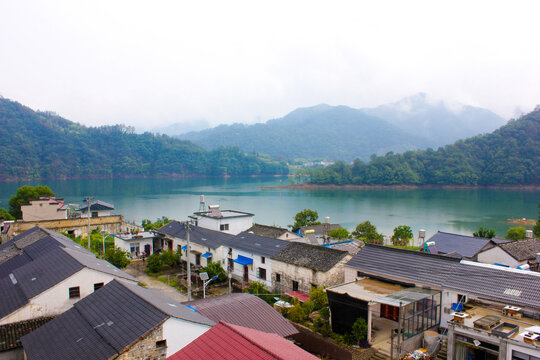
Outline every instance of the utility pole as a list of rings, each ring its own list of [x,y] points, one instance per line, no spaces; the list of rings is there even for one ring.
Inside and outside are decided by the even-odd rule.
[[[191,279],[191,275],[190,254],[190,230],[189,223],[187,220],[185,223],[186,231],[187,249],[186,247],[187,255],[187,285],[188,297],[188,301],[191,301],[192,297]]]
[[[90,201],[91,197],[89,196],[86,197],[87,207],[88,225],[88,248],[91,252],[91,236],[90,213],[90,205],[91,205]]]

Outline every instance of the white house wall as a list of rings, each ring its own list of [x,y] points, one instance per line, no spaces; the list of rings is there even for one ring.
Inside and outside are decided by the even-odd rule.
[[[229,234],[236,235],[244,231],[245,231],[253,226],[253,216],[247,216],[227,218],[214,218],[199,216],[197,222],[199,226],[207,229],[224,232]],[[229,224],[229,230],[220,230],[220,226],[225,224]]]
[[[167,351],[166,356],[169,357],[187,345],[210,329],[212,327],[205,325],[191,322],[175,318],[170,318],[163,323],[163,339],[167,340]]]
[[[115,246],[116,247],[117,247],[131,254],[131,244],[139,244],[139,254],[141,255],[143,254],[145,245],[149,245],[152,253],[154,252],[153,245],[153,240],[151,239],[139,239],[123,240],[116,237],[114,238]]]
[[[86,268],[84,268],[68,278],[29,300],[29,303],[10,314],[0,320],[0,325],[27,320],[39,317],[59,315],[72,307],[73,304],[94,292],[94,284],[103,282],[104,285],[116,278],[112,275]],[[78,286],[80,289],[80,298],[69,299],[69,288]]]
[[[271,261],[270,257],[265,257],[265,264],[262,263],[261,255],[250,253],[243,251],[237,250],[233,248],[232,251],[232,258],[236,259],[239,255],[253,259],[253,263],[248,265],[248,278],[250,282],[254,281],[263,282],[267,289],[272,289],[272,272]],[[242,281],[244,274],[244,266],[238,263],[234,263],[234,268],[232,272],[232,276]],[[266,280],[260,279],[258,276],[258,268],[262,268],[266,270]]]
[[[482,252],[478,254],[478,261],[484,263],[491,264],[495,264],[495,263],[509,266],[510,267],[515,268],[520,265],[524,264],[525,262],[520,263],[506,252],[499,247],[494,247],[490,249]]]

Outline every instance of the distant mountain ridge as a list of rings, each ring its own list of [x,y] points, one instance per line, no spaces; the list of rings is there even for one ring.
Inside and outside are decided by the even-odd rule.
[[[37,112],[16,102],[0,97],[0,181],[41,179],[120,177],[194,176],[255,175],[267,175],[288,174],[287,164],[269,160],[261,156],[246,154],[237,148],[222,148],[208,151],[193,143],[166,136],[154,135],[150,133],[134,134],[134,128],[122,125],[95,127],[86,127],[62,118],[51,112]]]
[[[277,158],[291,159],[296,158],[352,161],[356,158],[367,160],[373,154],[382,155],[388,152],[400,153],[406,151],[442,146],[460,139],[492,131],[506,122],[504,119],[488,110],[469,106],[461,106],[457,109],[452,109],[441,101],[435,102],[421,93],[392,104],[382,105],[372,109],[356,109],[345,106],[333,106],[322,104],[311,107],[297,109],[281,118],[250,125],[240,124],[222,125],[209,129],[181,134],[179,138],[192,141],[207,149],[211,149],[221,146],[237,146],[247,152],[265,153]]]

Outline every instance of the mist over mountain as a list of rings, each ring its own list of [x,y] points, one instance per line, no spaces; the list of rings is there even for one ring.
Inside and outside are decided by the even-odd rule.
[[[168,125],[155,127],[151,129],[152,133],[160,134],[164,134],[170,136],[177,136],[185,133],[199,131],[210,128],[210,124],[207,120],[203,119],[194,120],[179,122]]]
[[[432,99],[424,93],[419,93],[393,103],[382,105],[372,109],[362,109],[368,114],[386,120],[404,130],[432,140],[438,146],[450,144],[458,140],[484,133],[489,133],[505,124],[506,120],[494,113],[486,109],[460,104],[446,104],[443,100]]]
[[[332,106],[324,104],[295,110],[283,117],[252,125],[241,124],[223,125],[197,132],[191,132],[181,135],[180,138],[192,141],[207,149],[212,149],[222,146],[237,146],[247,152],[265,153],[277,158],[291,159],[296,158],[352,161],[357,158],[367,160],[372,154],[381,155],[391,151],[397,153],[412,150],[440,147],[461,139],[492,131],[505,123],[504,119],[488,110],[471,106],[457,105],[450,106],[441,101],[433,100],[421,93],[393,103],[384,105],[371,109],[356,109],[345,106]]]
[[[316,106],[296,109],[282,118],[270,120],[265,123],[249,125],[242,124],[222,125],[198,132],[191,132],[180,136],[181,139],[189,140],[207,149],[213,149],[223,146],[237,146],[247,152],[265,153],[275,158],[291,159],[295,158],[351,161],[356,158],[368,159],[372,154],[384,154],[391,151],[400,152],[428,147],[433,145],[429,140],[413,135],[382,119],[367,114],[361,110],[355,109],[345,106],[331,106],[322,104]]]

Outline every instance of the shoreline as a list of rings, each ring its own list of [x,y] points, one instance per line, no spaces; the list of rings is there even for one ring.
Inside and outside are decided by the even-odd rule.
[[[301,183],[303,184],[269,186],[261,186],[260,189],[282,189],[305,190],[364,190],[379,189],[402,190],[425,189],[437,189],[460,190],[469,190],[485,189],[506,190],[535,191],[540,191],[540,185],[458,185],[374,185],[354,185],[350,184],[346,185],[341,185],[327,184],[329,185]]]
[[[0,180],[0,183],[26,182],[39,181],[54,181],[77,180],[87,180],[120,179],[158,179],[171,178],[175,179],[202,178],[233,178],[246,177],[255,178],[262,177],[260,178],[270,177],[287,177],[291,175],[287,174],[241,175],[224,175],[214,176],[210,175],[180,174],[169,174],[167,175],[155,175],[151,176],[147,175],[118,176],[97,176],[75,177],[44,178],[9,178]]]

